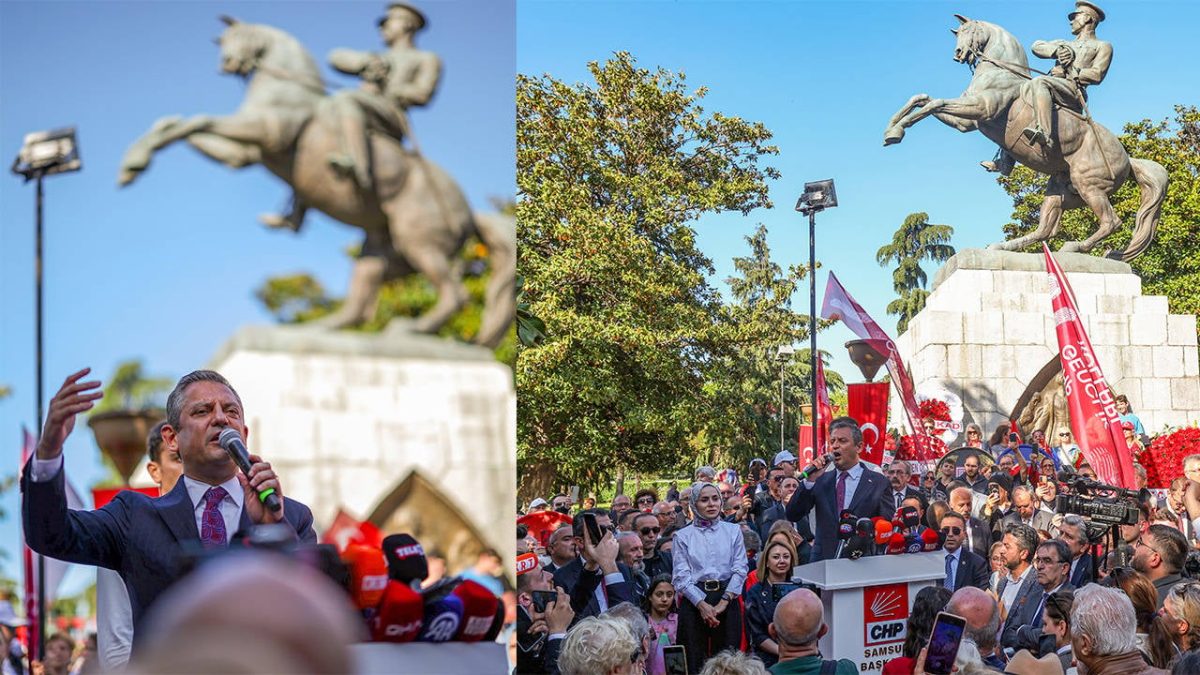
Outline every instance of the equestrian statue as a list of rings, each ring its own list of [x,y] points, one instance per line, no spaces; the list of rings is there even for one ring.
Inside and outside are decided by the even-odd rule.
[[[338,49],[329,55],[333,68],[362,78],[361,87],[328,94],[315,61],[294,37],[279,29],[220,17],[227,26],[218,40],[222,72],[248,78],[245,100],[232,116],[163,117],[129,148],[120,167],[118,183],[127,186],[148,167],[154,152],[182,139],[205,155],[234,169],[260,163],[293,188],[290,213],[261,215],[260,220],[269,227],[300,232],[306,210],[312,207],[366,233],[342,307],[316,323],[331,329],[361,324],[373,317],[383,283],[416,271],[426,277],[437,292],[437,302],[412,325],[417,332],[436,333],[468,300],[457,255],[470,235],[478,235],[489,251],[491,270],[477,343],[493,348],[502,340],[515,315],[515,219],[506,215],[472,212],[459,186],[441,167],[422,156],[410,129],[407,108],[427,104],[434,94],[442,69],[437,55],[415,49],[412,37],[427,24],[423,13],[407,3],[394,2],[378,24],[388,51],[377,53]]]
[[[962,97],[936,100],[924,94],[915,95],[892,118],[884,137],[884,145],[900,143],[907,128],[931,115],[962,132],[978,130],[1001,148],[993,160],[983,162],[984,169],[1009,174],[1015,160],[1049,177],[1038,227],[1030,234],[990,245],[989,249],[1018,250],[1054,237],[1059,232],[1063,210],[1088,206],[1100,220],[1098,230],[1085,240],[1064,243],[1062,252],[1089,252],[1121,226],[1109,197],[1131,177],[1140,188],[1140,202],[1130,243],[1123,251],[1109,251],[1106,256],[1130,262],[1153,242],[1168,184],[1167,170],[1154,161],[1130,157],[1114,134],[1093,120],[1087,106],[1087,87],[1102,82],[1112,61],[1112,45],[1096,37],[1096,26],[1105,19],[1105,13],[1091,1],[1077,0],[1076,10],[1068,15],[1074,40],[1037,41],[1033,45],[1033,55],[1056,62],[1047,74],[1030,68],[1022,45],[1001,26],[957,15],[955,61],[969,65],[974,75]]]

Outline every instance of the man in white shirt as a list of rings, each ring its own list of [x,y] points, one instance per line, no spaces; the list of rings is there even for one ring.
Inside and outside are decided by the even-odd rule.
[[[113,671],[121,668],[128,662],[133,633],[133,625],[128,593],[124,582],[116,571],[98,566],[97,571],[97,642],[98,654],[105,671]],[[183,465],[177,452],[163,452],[162,428],[167,424],[165,420],[156,425],[148,435],[147,446],[149,460],[146,467],[151,479],[156,483],[160,496],[169,493],[183,473]]]

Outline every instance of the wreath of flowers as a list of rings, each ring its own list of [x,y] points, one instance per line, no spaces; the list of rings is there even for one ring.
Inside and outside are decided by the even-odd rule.
[[[1147,486],[1153,488],[1169,488],[1171,482],[1176,478],[1183,475],[1183,459],[1190,455],[1200,453],[1200,427],[1186,427],[1155,437],[1146,451],[1142,452],[1138,460],[1147,470]]]
[[[940,421],[951,421],[950,410],[948,404],[939,399],[926,399],[919,401],[918,406],[921,419],[932,419]]]
[[[909,435],[901,436],[897,459],[916,461],[936,461],[946,454],[947,446],[941,439],[936,437]]]

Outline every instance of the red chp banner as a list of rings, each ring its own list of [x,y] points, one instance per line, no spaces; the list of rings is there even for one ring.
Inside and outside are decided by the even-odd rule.
[[[893,341],[845,290],[831,271],[827,284],[820,317],[829,320],[838,319],[860,338],[868,341],[871,347],[887,359],[887,367],[892,381],[896,384],[912,433],[927,444],[929,440],[924,432],[912,382]]]
[[[877,465],[882,463],[887,426],[889,387],[888,383],[857,383],[847,385],[848,403],[848,414],[859,423],[863,436],[863,447],[860,454],[862,458]]]
[[[1114,400],[1084,328],[1068,280],[1047,246],[1043,244],[1064,381],[1072,430],[1084,457],[1092,467],[1101,481],[1119,487],[1132,488],[1136,486],[1130,450],[1125,442]]]

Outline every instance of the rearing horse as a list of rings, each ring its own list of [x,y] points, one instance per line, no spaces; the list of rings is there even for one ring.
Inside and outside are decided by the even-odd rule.
[[[460,188],[439,166],[403,148],[399,142],[379,134],[371,134],[369,143],[374,187],[369,192],[333,170],[325,159],[340,148],[337,120],[315,61],[292,35],[270,26],[243,23],[221,16],[227,27],[220,38],[222,71],[249,78],[245,100],[232,116],[163,117],[128,149],[117,181],[125,186],[147,168],[154,152],[182,139],[207,156],[234,169],[259,163],[292,187],[298,201],[366,233],[343,306],[319,323],[335,329],[360,323],[372,318],[383,282],[415,271],[427,277],[437,292],[437,303],[414,322],[417,332],[434,333],[464,305],[467,297],[456,255],[470,235],[477,234],[488,247],[492,273],[486,290],[484,314],[475,342],[491,347],[501,342],[515,315],[515,219],[498,214],[472,213]]]
[[[1107,256],[1128,261],[1142,253],[1152,241],[1159,221],[1168,181],[1166,169],[1151,160],[1130,158],[1115,134],[1081,114],[1055,105],[1052,132],[1058,141],[1051,150],[1026,142],[1020,132],[1031,124],[1035,114],[1027,91],[1029,67],[1024,49],[1014,37],[998,25],[955,15],[961,25],[953,31],[957,36],[954,60],[971,66],[975,74],[965,92],[957,99],[932,99],[923,93],[915,96],[893,116],[884,137],[885,146],[901,142],[906,128],[931,115],[964,133],[977,129],[1028,167],[1050,176],[1037,229],[1028,235],[990,245],[989,249],[1017,250],[1057,235],[1063,210],[1088,205],[1100,221],[1098,230],[1084,241],[1063,244],[1061,251],[1088,252],[1122,225],[1108,197],[1131,177],[1138,183],[1141,197],[1132,238],[1126,250],[1108,252]]]

